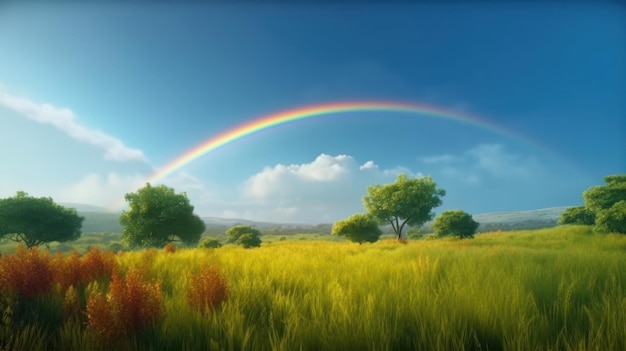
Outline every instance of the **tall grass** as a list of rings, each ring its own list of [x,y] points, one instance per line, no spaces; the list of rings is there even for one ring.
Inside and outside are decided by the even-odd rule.
[[[67,289],[65,295],[52,293],[39,298],[49,304],[48,319],[58,310],[63,322],[51,330],[32,319],[25,323],[12,317],[0,326],[15,335],[7,348],[32,341],[27,348],[88,349],[92,348],[262,350],[366,350],[424,349],[433,350],[610,350],[626,349],[626,250],[626,236],[592,234],[588,227],[570,226],[545,230],[480,234],[473,240],[410,241],[408,245],[385,242],[360,245],[344,242],[281,241],[246,250],[233,246],[211,249],[146,250],[115,255],[117,282],[102,280],[92,294],[83,288]],[[75,309],[87,295],[106,300],[106,293],[124,295],[121,276],[131,277],[138,269],[143,273],[132,279],[161,299],[137,299],[153,301],[143,305],[154,313],[136,323],[142,328],[117,336],[114,345],[82,323]],[[111,318],[102,307],[102,321]],[[0,261],[0,280],[3,270],[4,255]],[[14,295],[4,289],[7,299]]]

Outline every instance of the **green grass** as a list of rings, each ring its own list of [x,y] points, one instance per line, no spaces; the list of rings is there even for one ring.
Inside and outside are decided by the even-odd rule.
[[[129,252],[116,256],[122,271],[135,266],[147,266],[148,276],[162,281],[165,314],[162,320],[143,334],[129,337],[114,344],[102,344],[80,325],[65,323],[58,328],[45,330],[42,324],[2,324],[6,334],[12,331],[15,344],[30,349],[85,349],[100,348],[258,350],[405,350],[626,350],[626,235],[595,235],[585,226],[563,226],[541,230],[480,234],[473,240],[418,240],[405,245],[389,241],[360,245],[344,241],[304,240],[266,240],[262,247],[248,250],[230,245],[217,249],[180,249],[172,254],[156,251]],[[184,301],[190,272],[204,264],[218,265],[230,282],[230,299],[218,310],[206,315],[194,310]],[[49,308],[38,307],[47,319],[54,319],[51,310],[60,303],[51,298]]]

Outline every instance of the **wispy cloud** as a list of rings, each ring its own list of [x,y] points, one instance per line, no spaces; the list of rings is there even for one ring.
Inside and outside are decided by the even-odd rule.
[[[458,155],[447,154],[424,157],[419,158],[422,163],[428,165],[439,172],[446,178],[455,179],[470,184],[478,184],[486,178],[497,179],[520,179],[532,177],[540,168],[537,160],[526,155],[511,153],[502,144],[481,144]]]
[[[98,130],[91,129],[81,124],[76,117],[73,111],[69,109],[56,107],[48,103],[39,103],[23,97],[13,95],[0,88],[0,105],[12,110],[24,117],[39,123],[52,125],[67,135],[76,140],[99,147],[105,151],[104,158],[107,160],[124,162],[129,161],[137,161],[148,162],[142,150],[127,147],[123,142],[116,138]]]
[[[55,201],[79,203],[89,204],[107,207],[112,203],[120,203],[126,193],[134,191],[142,185],[145,178],[145,176],[141,174],[126,175],[115,172],[110,172],[104,176],[97,173],[91,173],[87,174],[75,183],[65,185],[57,188],[52,195]]]

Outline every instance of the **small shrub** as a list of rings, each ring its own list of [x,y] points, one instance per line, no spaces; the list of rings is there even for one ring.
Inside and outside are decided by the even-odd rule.
[[[21,298],[28,300],[45,293],[51,291],[54,283],[53,271],[51,265],[51,255],[46,252],[40,252],[36,246],[27,250],[24,246],[20,245],[14,254],[8,255],[3,255],[0,259],[0,290],[18,293]]]
[[[51,262],[54,274],[54,281],[59,284],[63,292],[64,291],[73,285],[77,285],[81,280],[81,267],[80,256],[77,251],[73,250],[69,255],[65,255],[58,251],[53,257]]]
[[[80,262],[80,269],[81,273],[80,280],[85,285],[97,279],[105,277],[110,277],[117,269],[117,263],[114,253],[109,251],[101,251],[97,246],[92,247],[88,253],[81,257]]]
[[[64,295],[63,304],[63,316],[65,320],[82,321],[83,313],[78,292],[75,287],[72,285],[67,288]]]
[[[176,245],[174,243],[170,242],[164,246],[163,251],[166,253],[175,253],[177,249]]]
[[[143,331],[145,327],[158,321],[163,313],[162,304],[161,285],[160,281],[150,283],[145,281],[143,271],[136,269],[130,269],[124,278],[119,277],[115,271],[106,297],[100,291],[94,291],[89,297],[87,305],[88,325],[97,335],[105,340],[111,340],[116,337],[130,332],[137,333]]]
[[[212,238],[205,238],[200,242],[199,247],[202,248],[218,248],[222,246],[220,242],[216,239]]]
[[[228,285],[226,279],[221,275],[216,267],[211,267],[203,266],[200,271],[191,275],[190,280],[190,284],[187,293],[187,301],[192,307],[203,312],[209,309],[214,309],[220,306],[222,302],[226,301],[228,299],[229,293]]]

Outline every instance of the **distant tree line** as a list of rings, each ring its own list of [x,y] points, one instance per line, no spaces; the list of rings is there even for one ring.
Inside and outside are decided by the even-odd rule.
[[[353,242],[363,243],[378,241],[382,233],[380,225],[389,225],[398,241],[406,237],[416,239],[423,237],[425,231],[418,229],[435,217],[433,209],[441,205],[445,190],[438,187],[431,177],[408,178],[405,174],[400,174],[394,183],[368,186],[362,202],[368,213],[353,215],[332,225],[331,234],[344,237]],[[200,243],[201,236],[206,230],[206,225],[195,213],[186,193],[177,193],[166,185],[153,186],[148,182],[145,187],[124,196],[130,208],[122,212],[119,220],[123,228],[121,240],[127,247],[162,247],[171,243],[209,248],[219,248],[222,244],[218,239],[206,238]],[[82,234],[81,229],[84,218],[78,215],[75,209],[57,205],[50,197],[35,198],[22,191],[18,191],[16,196],[0,199],[0,239],[19,242],[29,247],[56,242],[63,243],[78,239]],[[605,185],[592,187],[583,192],[584,205],[569,208],[561,214],[558,223],[592,225],[595,231],[601,233],[626,233],[626,174],[605,176]],[[479,226],[469,213],[459,210],[448,210],[440,214],[431,225],[436,237],[472,238]],[[226,230],[227,243],[240,245],[246,249],[261,246],[261,233],[258,229],[244,225],[237,225]]]

